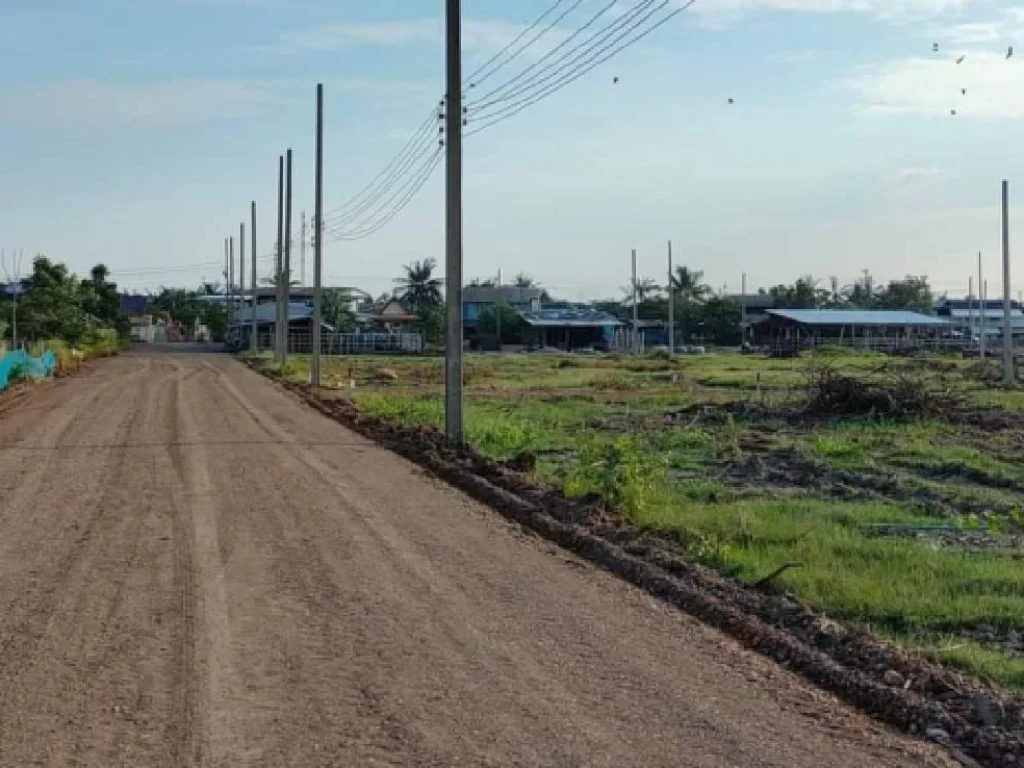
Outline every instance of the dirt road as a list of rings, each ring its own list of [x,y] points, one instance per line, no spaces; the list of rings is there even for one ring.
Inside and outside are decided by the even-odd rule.
[[[300,404],[233,360],[209,355],[162,354],[121,357],[98,364],[76,378],[43,386],[16,410],[0,417],[0,766],[117,766],[722,766],[953,766],[941,750],[891,734],[720,635],[502,522],[498,516]]]

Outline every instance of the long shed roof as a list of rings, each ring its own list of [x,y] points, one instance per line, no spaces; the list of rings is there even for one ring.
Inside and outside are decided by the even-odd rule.
[[[841,310],[819,309],[767,309],[767,315],[783,318],[804,325],[903,327],[941,326],[949,323],[945,319],[910,311],[896,310]]]

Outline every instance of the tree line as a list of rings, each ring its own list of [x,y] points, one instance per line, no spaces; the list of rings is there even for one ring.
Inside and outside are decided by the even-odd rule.
[[[0,334],[7,341],[13,340],[16,319],[18,340],[31,341],[60,340],[72,346],[86,346],[94,344],[101,338],[109,339],[112,335],[125,340],[129,334],[129,320],[122,310],[117,285],[109,279],[109,270],[102,264],[97,264],[85,278],[79,279],[63,264],[38,254],[33,260],[31,275],[10,284],[0,297]]]

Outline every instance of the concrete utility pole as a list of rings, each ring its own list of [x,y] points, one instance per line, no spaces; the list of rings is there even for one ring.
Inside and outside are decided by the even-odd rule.
[[[251,324],[251,349],[255,352],[259,352],[259,344],[257,314],[258,298],[257,255],[256,232],[256,201],[251,201],[251,287],[252,291]]]
[[[499,296],[499,301],[495,303],[496,325],[498,343],[501,344],[501,325],[502,317],[500,297]],[[502,286],[502,271],[499,267],[496,286],[499,290]]]
[[[290,319],[289,313],[290,301],[291,267],[291,232],[292,210],[292,178],[293,158],[292,149],[288,148],[286,156],[286,183],[285,206],[284,241],[284,268],[283,283],[284,303],[283,310],[284,318],[282,356],[282,366],[286,363],[288,354]]]
[[[227,312],[230,312],[230,304],[229,299],[230,295],[229,268],[230,263],[229,246],[229,242],[227,237],[224,238],[224,268],[223,273],[225,289],[224,290],[224,305]]]
[[[321,385],[321,368],[320,364],[321,350],[322,292],[322,240],[319,227],[323,216],[323,132],[324,124],[323,101],[323,84],[317,84],[316,105],[317,114],[316,123],[315,176],[314,249],[314,279],[312,356],[311,363],[311,385],[314,390]]]
[[[300,274],[299,285],[303,287],[306,285],[305,276],[306,244],[307,237],[306,218],[306,214],[304,210],[301,214],[300,243]]]
[[[245,223],[240,223],[239,236],[239,243],[238,302],[239,307],[237,321],[239,328],[239,335],[240,341],[244,334],[244,328],[245,314],[244,310],[245,294],[245,284],[246,240]]]
[[[746,273],[742,273],[741,284],[741,344],[746,342],[747,316],[747,298]]]
[[[968,324],[967,328],[968,336],[968,349],[973,338],[974,320],[974,314],[973,305],[974,301],[973,294],[973,277],[969,277],[967,298],[968,310]]]
[[[283,363],[282,348],[282,339],[283,321],[282,317],[283,303],[282,278],[283,274],[283,214],[284,176],[284,156],[279,155],[277,237],[274,274],[275,278],[275,331],[274,344],[275,358],[277,362]]]
[[[978,272],[980,301],[979,302],[979,360],[985,360],[985,332],[987,305],[987,284],[983,281],[982,266],[982,252],[978,253]]]
[[[674,303],[673,262],[672,241],[668,240],[668,281],[667,285],[668,297],[668,304],[669,330],[668,335],[669,357],[675,357],[675,326]]]
[[[228,275],[227,282],[227,323],[229,327],[234,321],[234,235],[227,239],[227,271]]]
[[[1003,324],[1003,385],[1010,388],[1015,383],[1014,364],[1013,333],[1011,311],[1011,275],[1009,245],[1009,185],[1007,180],[1002,180],[1002,246],[1004,301]]]
[[[446,0],[446,94],[445,117],[446,167],[446,324],[445,363],[445,414],[446,436],[451,443],[460,444],[464,442],[463,417],[463,331],[462,298],[463,277],[462,226],[462,137],[463,117],[461,43],[461,0]]]
[[[632,351],[634,355],[638,355],[640,349],[639,326],[637,294],[637,277],[636,250],[632,249],[632,294],[633,316],[633,336]]]

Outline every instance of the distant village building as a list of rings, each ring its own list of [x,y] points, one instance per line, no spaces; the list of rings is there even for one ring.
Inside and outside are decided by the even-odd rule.
[[[480,316],[500,303],[508,304],[519,313],[537,312],[541,310],[542,290],[538,288],[524,288],[512,286],[495,287],[481,286],[466,286],[463,290],[463,322],[467,332],[476,329]]]
[[[866,344],[884,345],[888,343],[896,346],[926,337],[937,338],[949,335],[954,326],[946,319],[910,311],[873,310],[793,309],[772,309],[766,311],[767,319],[753,328],[757,343],[773,346],[809,346],[819,343],[862,342]]]
[[[982,325],[982,302],[978,299],[956,299],[942,298],[934,303],[936,315],[945,319],[966,336],[973,338],[980,336]],[[1004,301],[1000,300],[985,300],[983,313],[985,337],[1002,337],[1004,318]],[[1011,315],[1012,333],[1015,338],[1024,336],[1024,313],[1019,302],[1011,300]]]
[[[611,314],[589,307],[539,309],[535,311],[519,312],[526,326],[524,341],[529,345],[535,345],[544,347],[553,346],[567,351],[586,348],[606,349],[611,344],[615,331],[624,324]]]

